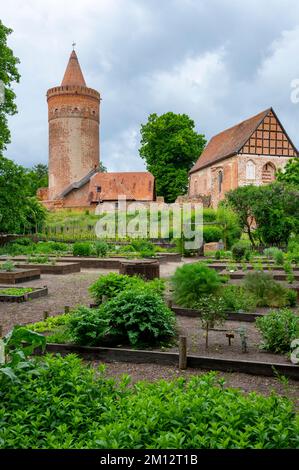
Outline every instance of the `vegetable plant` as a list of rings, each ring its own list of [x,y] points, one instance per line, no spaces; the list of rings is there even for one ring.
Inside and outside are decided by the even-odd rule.
[[[273,311],[262,317],[256,319],[256,325],[261,333],[263,340],[261,346],[264,349],[276,353],[285,353],[290,351],[291,342],[299,337],[299,318],[295,313],[288,309],[282,309],[277,311]]]

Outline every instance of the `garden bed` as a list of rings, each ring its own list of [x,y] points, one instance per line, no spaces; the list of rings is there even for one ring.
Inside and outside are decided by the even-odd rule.
[[[248,322],[250,323],[255,322],[256,319],[265,315],[264,313],[254,312],[256,313],[246,312],[228,312],[227,317],[229,321],[237,321]],[[196,318],[200,318],[200,312],[196,310],[187,308],[184,308],[175,306],[173,307],[172,308],[173,312],[178,316],[192,317]]]
[[[75,263],[61,262],[54,264],[49,264],[45,263],[45,264],[24,263],[20,262],[22,263],[18,263],[18,267],[28,269],[32,269],[37,266],[42,274],[51,274],[62,275],[79,272],[81,271],[81,268],[80,263]]]
[[[29,269],[17,268],[16,269],[15,267],[13,271],[0,271],[0,284],[14,284],[32,281],[30,280],[40,279],[41,272],[39,268],[33,267]]]
[[[232,279],[244,279],[247,273],[240,270],[232,272],[229,271],[225,269],[220,273],[223,275],[227,275]],[[281,271],[276,270],[272,270],[271,273],[273,277],[274,280],[281,281],[287,281],[288,279],[288,275]],[[294,279],[295,281],[299,281],[299,272],[295,273],[294,271]]]
[[[48,295],[48,290],[47,286],[41,287],[35,287],[29,288],[19,287],[15,289],[8,286],[0,286],[0,302],[15,302],[19,303],[38,298]],[[24,290],[24,292],[21,291]]]
[[[167,365],[171,366],[178,365],[179,359],[179,354],[175,352],[166,352],[118,348],[96,347],[87,347],[69,344],[50,344],[46,345],[46,351],[52,353],[57,353],[64,355],[76,353],[87,360],[100,360],[104,362],[145,363],[149,363]],[[252,361],[236,359],[229,359],[210,356],[197,356],[188,354],[187,359],[187,366],[191,368],[209,370],[217,370],[227,372],[242,372],[248,374],[267,376],[276,376],[277,373],[294,380],[299,380],[299,367],[290,364],[275,362]],[[36,354],[42,354],[37,349]]]

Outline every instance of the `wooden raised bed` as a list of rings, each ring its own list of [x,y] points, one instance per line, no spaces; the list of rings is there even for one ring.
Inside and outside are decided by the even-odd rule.
[[[252,323],[255,322],[256,318],[262,317],[266,314],[261,313],[241,312],[228,312],[227,315],[227,320],[230,321],[235,321]],[[196,317],[200,318],[200,312],[196,310],[192,309],[177,307],[172,307],[173,312],[177,315],[179,316]]]
[[[67,263],[69,262],[62,263],[60,262],[54,265],[48,264],[36,264],[24,263],[20,262],[22,263],[18,263],[18,267],[27,269],[32,269],[37,266],[42,274],[47,274],[62,275],[79,272],[81,271],[81,268],[80,263]]]
[[[231,278],[229,279],[244,279],[244,278],[246,275],[246,273],[241,271],[230,272],[226,270],[222,271],[221,270],[221,274],[227,275]],[[287,281],[288,276],[287,274],[273,271],[272,273],[273,277],[274,280],[281,281]],[[294,279],[295,281],[299,281],[299,273],[297,272],[298,273],[294,273]]]
[[[26,282],[37,279],[40,279],[40,276],[41,272],[39,268],[26,269],[20,268],[15,268],[14,271],[9,272],[5,271],[0,271],[0,284],[16,284],[24,282]]]
[[[14,295],[2,294],[1,291],[10,287],[12,286],[1,286],[0,289],[0,302],[15,302],[19,303],[38,298],[48,295],[48,290],[47,286],[41,287],[42,288],[35,287],[31,287],[34,289],[32,292],[28,292],[20,295]]]
[[[152,280],[160,277],[160,266],[158,261],[152,260],[133,260],[129,261],[122,261],[120,268],[120,274],[129,275],[131,276],[138,275],[142,277],[147,280]]]
[[[59,353],[63,355],[74,353],[80,355],[89,360],[101,360],[107,362],[151,363],[170,365],[178,365],[179,361],[179,354],[172,352],[162,352],[142,350],[135,350],[119,348],[91,347],[80,346],[69,344],[53,344],[51,343],[46,346],[46,352]],[[209,370],[218,370],[228,372],[240,372],[248,374],[266,376],[275,376],[277,372],[282,375],[290,379],[299,380],[299,366],[281,363],[271,363],[256,361],[236,360],[211,357],[188,355],[187,360],[188,367]],[[35,354],[41,354],[41,350],[37,350]]]

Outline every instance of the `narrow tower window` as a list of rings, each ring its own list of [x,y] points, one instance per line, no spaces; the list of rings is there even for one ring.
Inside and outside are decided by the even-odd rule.
[[[247,162],[246,167],[246,179],[249,180],[254,180],[255,178],[255,166],[254,162],[250,160],[250,161]]]
[[[223,171],[221,171],[223,170],[219,171],[218,176],[218,190],[220,194],[222,192],[223,176]]]

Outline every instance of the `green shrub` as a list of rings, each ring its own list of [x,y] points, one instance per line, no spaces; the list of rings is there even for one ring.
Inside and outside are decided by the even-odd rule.
[[[249,260],[251,252],[251,247],[250,243],[243,240],[238,241],[240,242],[235,243],[232,247],[232,255],[235,260],[235,261],[239,262],[244,259]]]
[[[209,208],[204,208],[203,211],[203,222],[205,223],[214,222],[216,221],[217,213],[215,209]]]
[[[49,263],[49,257],[47,256],[43,256],[39,255],[41,256],[30,256],[27,258],[27,262],[29,263],[38,264],[45,264]]]
[[[222,325],[225,321],[227,319],[227,315],[225,311],[225,303],[221,297],[216,297],[212,295],[207,295],[201,297],[196,304],[195,307],[200,313],[200,320],[205,331],[205,345],[207,350],[209,346],[209,330],[217,325]]]
[[[14,243],[15,243],[19,245],[20,246],[29,246],[33,244],[33,240],[32,239],[27,237],[22,237],[24,238],[17,238],[15,242],[11,242]]]
[[[278,265],[283,265],[284,263],[284,255],[283,251],[279,250],[277,250],[274,256],[275,263]]]
[[[15,270],[15,264],[11,261],[10,260],[5,262],[1,264],[0,265],[0,270],[2,270],[6,272],[11,272]]]
[[[109,318],[99,309],[92,309],[84,306],[80,306],[73,312],[67,322],[67,328],[72,339],[76,343],[83,345],[96,346],[104,343],[104,338],[109,336]]]
[[[291,342],[299,336],[299,317],[290,310],[286,309],[283,309],[278,311],[272,311],[263,317],[256,319],[256,327],[260,330],[263,340],[261,347],[266,350],[276,353],[285,353],[290,351]]]
[[[115,273],[111,273],[102,276],[91,285],[89,289],[93,299],[98,304],[102,303],[102,297],[105,296],[107,300],[111,299],[117,295],[121,292],[127,289],[135,288],[144,289],[149,289],[163,297],[165,286],[164,280],[160,279],[155,279],[151,281],[145,281],[141,278],[137,276],[133,276],[123,275]]]
[[[274,261],[274,258],[277,252],[280,251],[277,247],[271,247],[264,249],[263,253],[265,257],[266,256],[269,259],[273,259]]]
[[[121,337],[126,343],[128,342],[133,346],[150,346],[168,341],[175,336],[175,318],[174,314],[165,304],[160,296],[148,290],[142,290],[135,288],[136,289],[126,290],[110,301],[103,304],[98,313],[105,318],[109,318],[109,334],[117,338]]]
[[[282,307],[290,305],[290,301],[292,294],[289,294],[289,289],[283,287],[280,283],[275,281],[272,275],[264,272],[258,272],[254,271],[246,274],[244,281],[244,286],[247,291],[252,293],[256,297],[257,301],[257,306],[262,307]]]
[[[75,242],[73,246],[73,256],[90,256],[92,251],[92,246],[90,243],[86,242]]]
[[[109,246],[106,242],[102,241],[97,241],[96,243],[95,241],[94,247],[96,254],[98,257],[102,257],[106,256],[109,250]]]
[[[119,250],[117,250],[121,253],[130,253],[135,252],[135,248],[131,245],[130,244],[128,245],[124,245],[120,246]]]
[[[133,239],[131,242],[131,246],[133,247],[136,252],[143,251],[155,252],[155,248],[153,243],[147,240],[141,239]]]
[[[6,377],[0,377],[1,411],[0,447],[7,449],[66,449],[70,448],[87,449],[282,449],[297,449],[299,445],[299,428],[293,404],[286,398],[273,393],[267,397],[254,393],[244,393],[238,389],[225,388],[222,379],[217,379],[214,373],[192,377],[187,382],[184,378],[146,382],[139,382],[132,388],[129,378],[125,377],[120,381],[104,377],[103,368],[96,370],[83,364],[78,357],[71,355],[64,357],[47,355],[41,359],[35,358],[28,362],[28,367],[17,372],[18,381],[12,382]]]
[[[204,243],[217,242],[222,239],[222,229],[217,226],[203,226],[203,239]]]
[[[245,290],[244,287],[235,285],[229,285],[222,288],[219,294],[221,297],[225,305],[225,310],[230,312],[247,311],[253,311],[257,306],[257,300],[255,295]]]
[[[297,292],[295,290],[291,289],[287,289],[287,293],[286,295],[289,307],[295,307],[297,304]]]
[[[192,308],[199,300],[201,296],[214,293],[217,291],[221,283],[221,279],[217,272],[209,267],[204,263],[194,263],[190,264],[186,264],[178,268],[172,278],[172,284],[174,291],[174,301],[179,305]]]
[[[222,255],[220,250],[217,250],[215,253],[215,258],[216,260],[220,260]]]

